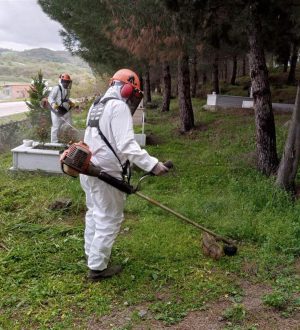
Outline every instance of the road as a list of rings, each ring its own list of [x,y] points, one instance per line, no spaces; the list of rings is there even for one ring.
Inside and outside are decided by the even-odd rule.
[[[28,109],[25,102],[21,101],[22,102],[6,102],[0,103],[0,117],[10,116],[11,115],[26,112],[28,111]]]

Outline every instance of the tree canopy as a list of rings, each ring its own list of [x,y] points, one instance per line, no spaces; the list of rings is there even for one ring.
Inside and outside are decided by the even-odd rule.
[[[276,170],[278,163],[276,148],[276,135],[266,57],[266,51],[272,54],[286,67],[290,61],[289,84],[296,84],[295,72],[300,44],[300,6],[296,0],[230,0],[226,1],[216,0],[138,0],[134,1],[100,0],[39,0],[39,4],[51,18],[60,22],[64,29],[61,33],[65,45],[73,54],[77,54],[84,58],[97,73],[105,72],[111,74],[114,69],[127,66],[146,73],[147,94],[150,94],[149,67],[160,65],[164,67],[161,77],[168,92],[164,96],[170,98],[171,88],[168,82],[172,73],[176,80],[180,117],[180,131],[186,132],[194,128],[194,119],[191,99],[190,70],[193,69],[194,95],[197,82],[197,66],[206,68],[202,73],[212,75],[213,91],[219,93],[220,66],[224,60],[227,67],[228,57],[232,63],[231,83],[235,84],[238,56],[242,57],[245,63],[245,55],[248,54],[250,75],[253,92],[256,123],[256,138],[259,170],[266,174],[271,174]],[[169,101],[164,102],[164,112],[168,107]]]

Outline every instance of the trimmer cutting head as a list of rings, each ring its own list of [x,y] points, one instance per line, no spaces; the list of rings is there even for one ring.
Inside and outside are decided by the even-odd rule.
[[[234,256],[237,252],[237,247],[234,245],[227,245],[227,244],[223,246],[217,241],[215,237],[211,235],[206,232],[203,232],[202,241],[202,245],[203,253],[208,256],[216,260],[218,260],[223,256],[225,255],[230,256]]]
[[[229,256],[233,256],[236,255],[238,248],[237,250],[237,246],[233,245],[224,245],[223,250],[225,255]]]

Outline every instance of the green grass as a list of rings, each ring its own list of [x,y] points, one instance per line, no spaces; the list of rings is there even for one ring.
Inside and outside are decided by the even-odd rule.
[[[128,327],[141,321],[136,312],[130,310],[146,305],[156,318],[168,324],[176,323],[190,311],[205,308],[207,303],[224,295],[235,296],[240,289],[234,279],[251,276],[242,270],[245,263],[254,262],[258,265],[257,279],[273,284],[275,290],[284,290],[291,294],[300,293],[299,279],[292,271],[293,260],[300,254],[300,204],[291,202],[288,195],[274,186],[273,178],[266,178],[258,173],[253,165],[252,154],[255,148],[255,132],[253,115],[249,112],[237,114],[233,111],[211,113],[202,110],[203,101],[193,100],[197,128],[184,136],[179,133],[178,108],[173,100],[170,113],[162,113],[152,109],[147,112],[146,134],[155,142],[146,149],[162,161],[170,159],[176,164],[173,174],[159,178],[150,178],[142,184],[142,192],[215,231],[239,241],[239,254],[234,257],[224,257],[218,262],[205,257],[201,250],[201,234],[198,230],[134,195],[128,197],[126,208],[126,219],[113,249],[112,261],[125,265],[123,274],[110,280],[94,284],[87,281],[83,247],[85,200],[78,181],[65,176],[47,176],[40,174],[21,173],[13,174],[7,170],[13,161],[9,153],[0,155],[0,326],[4,329],[85,329],[88,321],[128,309],[129,316]],[[60,197],[72,198],[73,203],[69,212],[47,210],[50,203]],[[286,133],[282,123],[289,119],[288,115],[276,116],[279,152],[281,152]],[[135,171],[133,181],[136,182],[141,173]],[[243,311],[238,304],[238,312]]]

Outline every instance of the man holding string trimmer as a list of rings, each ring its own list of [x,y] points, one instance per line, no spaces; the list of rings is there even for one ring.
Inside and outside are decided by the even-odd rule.
[[[59,75],[59,83],[57,86],[53,87],[48,97],[48,102],[50,107],[52,124],[51,131],[51,143],[58,143],[58,132],[62,124],[66,123],[70,125],[72,124],[72,120],[70,111],[75,105],[70,99],[70,93],[72,82],[70,75],[66,73]]]
[[[111,79],[110,86],[104,96],[94,102],[89,111],[84,141],[89,147],[92,153],[91,161],[96,166],[101,167],[103,171],[116,178],[122,179],[127,176],[130,169],[130,162],[147,172],[151,172],[156,175],[161,175],[167,173],[169,169],[155,158],[150,156],[146,150],[142,150],[134,137],[132,116],[141,101],[143,94],[140,89],[140,82],[138,77],[132,70],[122,69],[115,73]],[[85,250],[89,271],[89,279],[96,281],[118,274],[122,269],[119,265],[108,265],[113,244],[116,238],[123,220],[124,203],[126,194],[96,177],[89,176],[80,174],[80,182],[86,194],[87,211],[85,218]]]

